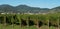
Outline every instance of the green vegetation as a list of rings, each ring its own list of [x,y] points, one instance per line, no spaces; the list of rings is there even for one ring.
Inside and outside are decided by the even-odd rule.
[[[46,15],[41,14],[35,15],[23,14],[0,14],[0,29],[2,28],[11,29],[24,29],[22,28],[26,29],[30,28],[28,29],[37,29],[37,27],[37,26],[41,26],[41,27],[38,27],[39,28],[50,27],[50,29],[52,29],[56,27],[57,29],[58,27],[58,26],[60,23],[59,22],[60,18],[58,17],[60,17],[60,13],[56,13],[52,14],[44,14]],[[39,25],[39,21],[41,23],[42,22],[42,27],[41,25],[41,24]],[[4,21],[4,19],[5,19],[5,20]],[[29,23],[29,21],[30,21],[30,22]],[[32,22],[33,22],[33,23],[32,24]],[[50,24],[49,25],[49,23],[50,23]],[[49,28],[47,28],[47,29],[48,29]]]

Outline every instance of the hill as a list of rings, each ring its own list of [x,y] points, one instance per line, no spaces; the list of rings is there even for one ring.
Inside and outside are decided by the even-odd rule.
[[[40,13],[38,12],[43,13],[54,12],[60,12],[60,6],[58,7],[53,8],[51,9],[47,8],[43,8],[35,7],[31,7],[27,5],[25,5],[13,6],[5,4],[4,5],[0,5],[0,12],[7,12],[12,13],[10,12],[15,13],[29,13],[27,12],[34,13]]]

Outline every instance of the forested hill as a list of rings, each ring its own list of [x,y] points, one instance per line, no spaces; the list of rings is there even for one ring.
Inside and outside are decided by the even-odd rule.
[[[13,6],[5,4],[4,5],[0,5],[0,12],[10,12],[19,13],[17,12],[22,13],[28,13],[26,12],[35,13],[40,13],[38,12],[42,13],[53,12],[60,12],[60,6],[58,7],[53,8],[51,9],[47,8],[43,8],[35,7],[31,7],[27,5],[25,5]]]

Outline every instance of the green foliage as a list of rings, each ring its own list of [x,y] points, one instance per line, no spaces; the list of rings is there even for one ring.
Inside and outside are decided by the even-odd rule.
[[[35,20],[35,21],[39,20],[37,21],[41,21],[45,23],[49,23],[47,22],[49,21],[53,23],[57,23],[58,19],[59,19],[60,20],[59,18],[60,16],[59,14],[60,14],[60,13],[54,13],[56,14],[47,14],[45,15],[41,14],[35,15],[23,14],[7,14],[1,15],[0,13],[0,24],[2,21],[2,24],[4,20],[4,16],[6,16],[6,23],[14,23],[12,24],[17,23],[21,24],[19,23],[21,23],[21,19],[28,21],[29,19],[33,21]]]

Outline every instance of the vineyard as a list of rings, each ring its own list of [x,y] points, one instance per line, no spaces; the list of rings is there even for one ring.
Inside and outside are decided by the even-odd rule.
[[[43,15],[45,14],[39,14],[37,15],[33,14],[35,15],[25,14],[0,14],[0,29],[60,29],[60,13],[55,13],[53,14],[47,14]]]

